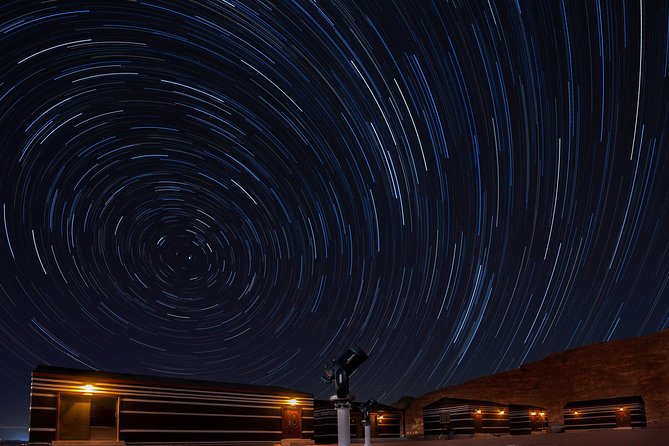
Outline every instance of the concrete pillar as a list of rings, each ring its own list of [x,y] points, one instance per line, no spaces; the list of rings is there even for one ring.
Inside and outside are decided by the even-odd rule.
[[[350,446],[350,401],[347,399],[334,399],[335,407],[337,411],[338,425],[338,446]]]

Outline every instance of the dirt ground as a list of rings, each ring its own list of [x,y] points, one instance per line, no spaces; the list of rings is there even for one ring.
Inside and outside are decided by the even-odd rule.
[[[537,446],[669,446],[669,426],[654,428],[626,430],[603,430],[571,431],[562,433],[544,434],[521,436],[509,436],[481,438],[466,438],[450,440],[413,440],[373,441],[372,445],[393,446],[522,446],[530,445]],[[356,446],[364,442],[356,441],[351,444]]]

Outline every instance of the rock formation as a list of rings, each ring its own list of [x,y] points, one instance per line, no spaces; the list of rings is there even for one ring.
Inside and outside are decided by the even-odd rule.
[[[563,424],[562,408],[566,402],[638,395],[642,396],[645,402],[648,426],[659,423],[669,423],[669,329],[646,336],[585,346],[553,354],[541,360],[525,364],[517,369],[489,376],[481,377],[465,383],[435,391],[418,398],[411,403],[406,412],[406,425],[414,427],[414,434],[422,435],[422,407],[443,397],[451,397],[492,401],[507,404],[532,404],[547,408],[550,424]]]

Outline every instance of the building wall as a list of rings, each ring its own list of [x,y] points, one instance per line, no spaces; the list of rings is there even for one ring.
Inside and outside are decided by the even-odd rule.
[[[322,407],[316,406],[314,413],[314,440],[316,444],[327,444],[336,443],[338,437],[337,414],[334,407]]]
[[[610,400],[604,400],[588,402],[588,401],[567,404],[563,410],[566,430],[591,429],[601,429],[614,428],[618,427],[617,418],[617,412],[622,408],[629,411],[631,426],[637,428],[642,427],[646,427],[646,421],[645,408],[643,402],[635,399],[624,400],[618,399],[612,399]]]
[[[314,439],[316,444],[326,444],[337,443],[338,437],[337,413],[332,404],[334,403],[318,401],[314,413]],[[376,410],[371,412],[371,416],[372,424],[370,433],[372,438],[399,438],[402,414],[400,410],[388,410],[391,408],[387,408],[383,410]],[[351,439],[361,438],[364,439],[364,427],[362,423],[362,414],[358,408],[354,405],[350,411],[350,435]],[[383,415],[383,419],[378,418]]]
[[[56,439],[58,397],[57,393],[50,389],[43,389],[36,387],[34,381],[31,386],[30,407],[29,438],[30,444],[47,444]]]
[[[381,438],[400,438],[402,415],[401,411],[381,411],[377,412],[377,428],[376,437]],[[378,419],[381,415],[384,419]]]
[[[532,406],[525,406],[511,405],[509,408],[509,430],[512,435],[527,435],[531,434],[533,430],[548,428],[548,418],[546,409]],[[531,419],[532,417],[536,417],[536,421],[533,426]],[[533,412],[535,415],[531,415]]]
[[[500,434],[509,433],[509,424],[508,411],[505,406],[488,406],[478,404],[474,405],[466,403],[457,404],[458,403],[440,406],[432,405],[423,409],[424,438],[433,438],[446,435],[449,428],[456,435],[475,435],[475,425],[474,418],[476,410],[481,410],[482,424],[482,434]],[[449,413],[449,421],[448,426],[441,422],[441,417],[443,412]],[[500,414],[501,409],[504,413]]]
[[[84,384],[94,384],[93,397],[99,395],[119,397],[118,438],[129,444],[139,444],[189,442],[204,442],[218,444],[275,444],[282,439],[282,408],[290,408],[289,399],[297,399],[295,407],[301,409],[302,438],[313,439],[313,400],[308,394],[293,392],[286,389],[271,391],[261,387],[240,386],[238,390],[232,384],[227,387],[195,386],[191,384],[183,387],[172,384],[151,384],[150,380],[143,382],[134,382],[122,379],[105,379],[94,376],[85,379],[80,375],[70,376],[63,374],[33,373],[31,387],[30,443],[35,445],[46,444],[56,439],[57,433],[59,395],[85,394]]]

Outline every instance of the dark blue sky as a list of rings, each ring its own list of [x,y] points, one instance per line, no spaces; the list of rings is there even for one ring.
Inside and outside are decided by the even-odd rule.
[[[506,369],[579,345],[652,333],[669,327],[669,185],[668,120],[669,8],[665,2],[405,1],[44,1],[4,1],[0,7],[0,218],[0,437],[26,436],[30,371],[38,364],[293,387],[327,398],[334,390],[318,381],[323,364],[350,346],[359,344],[370,356],[353,379],[352,390],[361,399],[372,397],[386,403]]]

